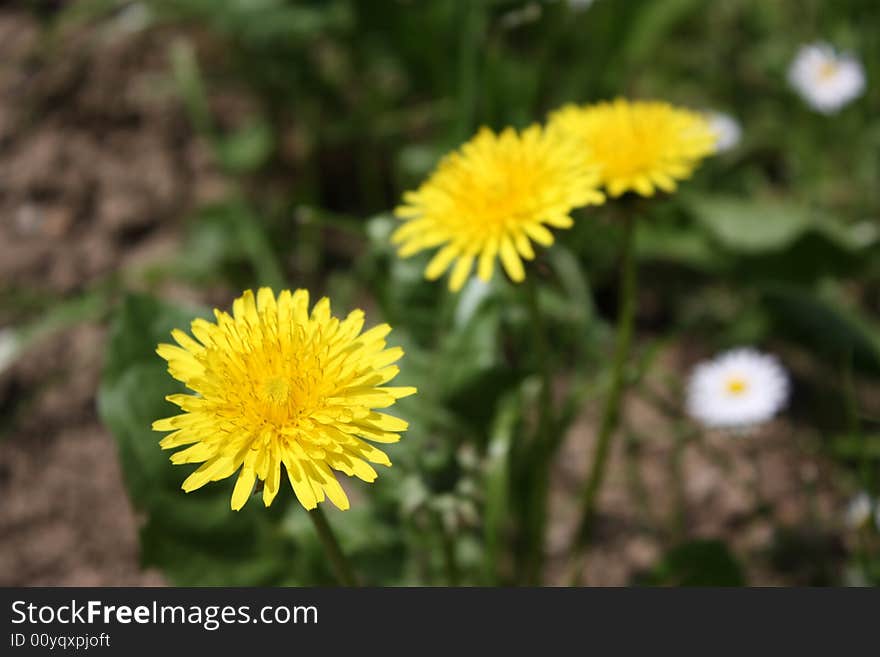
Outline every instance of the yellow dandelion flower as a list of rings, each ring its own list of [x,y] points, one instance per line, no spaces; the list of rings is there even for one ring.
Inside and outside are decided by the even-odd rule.
[[[599,176],[573,144],[553,137],[535,124],[520,133],[509,127],[497,135],[486,127],[458,150],[446,156],[433,173],[418,189],[404,194],[404,204],[395,210],[397,217],[405,222],[392,235],[392,242],[399,245],[399,255],[405,258],[425,249],[441,247],[428,264],[424,275],[435,281],[453,266],[448,288],[459,291],[468,278],[476,261],[478,276],[485,281],[490,280],[498,256],[509,278],[520,283],[525,277],[523,261],[535,258],[532,241],[544,246],[552,245],[554,238],[547,226],[566,229],[572,226],[571,211],[579,206],[602,203],[605,196],[597,190]]]
[[[676,190],[676,181],[688,178],[701,159],[714,152],[717,136],[704,116],[699,113],[675,107],[665,102],[616,100],[583,106],[566,105],[549,116],[549,130],[576,141],[581,145],[584,156],[600,166],[601,181],[611,196],[617,197],[631,190],[643,196],[653,196],[656,188],[668,192]]]
[[[397,399],[415,393],[415,388],[384,386],[399,372],[394,363],[404,355],[400,347],[386,348],[387,323],[363,332],[364,312],[355,309],[343,321],[332,316],[328,298],[319,299],[309,314],[309,293],[305,290],[283,291],[276,297],[269,288],[261,288],[255,296],[250,289],[233,302],[232,315],[215,309],[216,323],[197,318],[190,326],[195,339],[177,328],[171,334],[179,346],[161,343],[156,352],[169,363],[168,372],[197,394],[173,394],[166,398],[185,412],[152,423],[155,431],[173,431],[159,443],[163,449],[190,446],[170,456],[173,464],[202,463],[181,485],[186,493],[239,472],[230,503],[236,511],[248,501],[257,478],[264,483],[261,499],[268,507],[279,491],[282,464],[301,506],[311,510],[326,497],[342,510],[350,504],[333,471],[339,471],[371,483],[378,475],[369,463],[391,466],[387,454],[367,442],[394,443],[407,428],[406,421],[374,410],[392,406]]]

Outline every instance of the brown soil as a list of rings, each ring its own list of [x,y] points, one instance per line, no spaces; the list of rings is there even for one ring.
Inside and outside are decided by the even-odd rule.
[[[631,393],[623,409],[624,427],[616,436],[601,496],[593,544],[587,552],[582,584],[620,586],[630,583],[634,576],[651,568],[667,549],[687,541],[699,539],[723,539],[744,567],[748,583],[764,585],[814,584],[807,568],[782,575],[770,566],[769,559],[778,529],[786,529],[814,540],[824,537],[838,558],[844,553],[840,541],[843,498],[833,487],[829,464],[814,454],[815,435],[786,421],[776,421],[748,435],[709,432],[700,439],[686,441],[676,466],[676,438],[672,423],[655,405]],[[550,560],[547,583],[569,585],[572,563],[563,555],[570,543],[579,511],[578,496],[595,448],[598,404],[592,404],[571,430],[556,464],[551,502],[554,521],[548,543]],[[687,371],[695,362],[677,348],[669,350],[654,370]],[[626,437],[629,427],[640,433],[627,449]],[[647,381],[648,387],[663,390],[660,381]],[[763,505],[767,512],[756,512]]]
[[[30,14],[0,9],[0,292],[39,298],[71,295],[117,271],[147,263],[175,248],[181,220],[188,209],[216,194],[223,182],[212,170],[205,148],[193,136],[167,79],[168,33],[79,29],[47,44]],[[95,399],[104,348],[105,327],[82,325],[40,340],[10,369],[0,373],[0,412],[4,414],[0,442],[0,585],[162,585],[162,575],[139,569],[136,521],[123,487],[113,440],[96,416]],[[23,311],[0,308],[0,325],[20,321]]]
[[[0,95],[4,100],[0,108],[0,217],[0,278],[6,286],[37,287],[57,293],[71,292],[135,260],[165,234],[175,232],[185,211],[214,192],[221,183],[212,174],[207,153],[199,141],[193,139],[168,78],[166,56],[170,35],[159,32],[129,33],[105,30],[82,30],[44,43],[33,20],[23,13],[0,12]]]

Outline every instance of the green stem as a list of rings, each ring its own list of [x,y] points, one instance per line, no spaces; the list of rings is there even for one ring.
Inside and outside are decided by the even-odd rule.
[[[754,498],[755,510],[758,516],[765,516],[770,510],[770,506],[763,493],[763,479],[759,444],[754,440],[754,436],[746,438],[752,441],[748,446],[748,457],[751,463],[753,474],[751,481],[753,498]]]
[[[597,499],[605,476],[612,439],[619,420],[620,407],[625,385],[625,372],[631,346],[637,295],[637,275],[634,248],[636,221],[631,214],[624,217],[624,235],[622,249],[621,280],[619,294],[619,304],[616,334],[616,343],[609,394],[601,417],[595,454],[591,469],[582,493],[582,512],[573,547],[573,557],[580,562],[580,554],[590,540],[595,516]],[[579,582],[581,566],[575,568],[575,577]]]
[[[358,586],[358,582],[350,563],[344,555],[336,538],[322,510],[319,506],[307,513],[312,521],[340,585],[352,587]]]
[[[684,455],[688,439],[686,429],[680,421],[674,427],[674,438],[675,442],[671,458],[672,462],[671,467],[674,483],[675,501],[671,526],[672,530],[673,542],[677,543],[684,540],[687,516],[687,502],[685,486],[684,463]]]
[[[528,276],[526,283],[526,288],[534,352],[539,363],[541,378],[541,386],[538,400],[539,410],[531,463],[527,464],[533,474],[528,500],[526,524],[527,536],[526,566],[524,572],[525,582],[531,586],[539,583],[543,566],[549,480],[549,472],[555,447],[558,443],[552,432],[554,424],[552,398],[552,375],[546,331],[538,297],[538,286],[533,276]]]

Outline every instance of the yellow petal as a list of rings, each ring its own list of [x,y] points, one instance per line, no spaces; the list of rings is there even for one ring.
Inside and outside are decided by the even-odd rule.
[[[454,268],[451,276],[449,280],[449,289],[453,292],[458,292],[464,285],[472,269],[474,258],[473,254],[468,254],[460,256]]]
[[[335,506],[341,510],[349,510],[350,504],[346,494],[336,478],[326,465],[322,463],[313,462],[313,466],[319,475],[318,480],[328,498]]]
[[[457,255],[460,253],[460,249],[453,243],[442,248],[432,257],[425,270],[425,277],[429,280],[435,280],[442,276],[447,270]]]
[[[258,290],[257,299],[257,309],[261,315],[275,315],[277,312],[277,308],[274,293],[269,287],[263,287]]]
[[[219,476],[229,476],[237,467],[230,458],[221,455],[206,462],[185,479],[181,487],[185,492],[190,492],[199,488]]]
[[[520,258],[509,239],[505,237],[502,241],[500,247],[500,254],[501,260],[506,272],[514,282],[521,282],[525,277],[525,272]]]
[[[243,466],[236,482],[231,499],[231,508],[236,511],[241,509],[247,501],[252,492],[256,477],[255,471],[251,468]]]
[[[273,448],[270,453],[267,476],[265,477],[263,493],[263,502],[266,507],[270,506],[279,491],[280,485],[280,460],[277,448]]]
[[[485,282],[489,282],[493,273],[494,263],[498,250],[498,239],[493,237],[487,243],[484,247],[480,256],[478,267],[478,277]]]
[[[548,247],[553,243],[554,239],[552,233],[543,226],[536,223],[530,223],[523,227],[526,232],[534,241],[543,246]]]
[[[315,508],[318,501],[310,481],[306,476],[304,471],[298,459],[290,455],[286,455],[283,460],[287,471],[289,480],[297,498],[301,504],[307,511]]]

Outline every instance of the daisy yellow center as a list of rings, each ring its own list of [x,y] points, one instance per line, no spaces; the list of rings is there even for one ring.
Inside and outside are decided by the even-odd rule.
[[[394,211],[404,223],[392,234],[392,242],[399,245],[399,255],[406,258],[426,249],[439,248],[425,270],[426,277],[433,280],[440,277],[452,266],[449,286],[454,292],[462,287],[476,264],[478,276],[487,282],[491,277],[497,257],[514,282],[523,280],[525,273],[522,261],[535,258],[532,241],[548,247],[555,240],[547,227],[568,228],[574,223],[569,215],[575,207],[604,201],[604,196],[597,191],[598,179],[596,168],[585,162],[573,144],[551,136],[537,125],[519,133],[509,128],[498,135],[485,128],[457,151],[444,158],[435,171],[418,190],[404,194],[404,203]]]
[[[821,82],[827,82],[836,75],[838,71],[838,67],[837,63],[831,60],[826,60],[819,65],[818,72],[818,77]]]
[[[173,463],[202,463],[182,484],[187,492],[239,472],[232,497],[232,509],[243,507],[257,479],[264,481],[263,500],[268,507],[278,492],[282,465],[301,504],[309,510],[327,497],[339,508],[348,508],[348,498],[333,474],[334,469],[370,482],[378,475],[369,463],[391,465],[385,453],[364,441],[395,442],[408,423],[374,409],[391,406],[396,399],[415,392],[413,388],[383,386],[399,372],[393,363],[404,354],[400,348],[386,349],[384,338],[391,328],[383,324],[363,333],[364,313],[355,311],[342,321],[331,316],[328,299],[320,299],[309,314],[307,291],[283,292],[277,298],[265,287],[255,296],[250,290],[233,303],[233,316],[215,310],[216,324],[198,318],[191,325],[196,340],[179,330],[171,332],[178,345],[162,344],[156,351],[169,362],[169,372],[197,394],[168,396],[185,413],[153,422],[155,431],[173,431],[160,442],[164,449],[189,446],[171,456]]]
[[[735,376],[728,379],[725,385],[725,389],[728,394],[735,396],[740,396],[747,392],[748,388],[748,382],[742,377]]]

